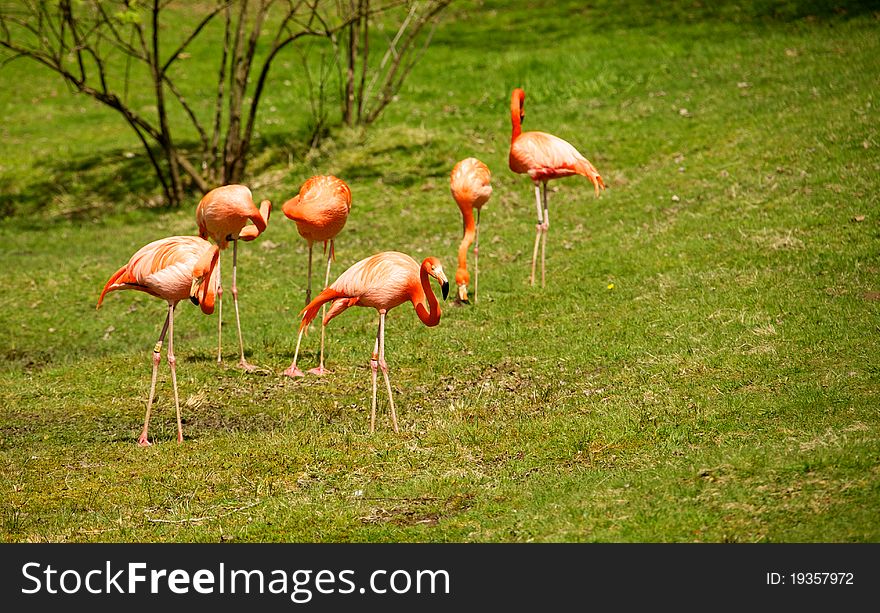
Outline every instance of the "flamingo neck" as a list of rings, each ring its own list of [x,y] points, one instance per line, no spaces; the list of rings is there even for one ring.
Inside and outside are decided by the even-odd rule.
[[[514,141],[521,133],[521,120],[520,116],[521,112],[521,103],[517,94],[515,91],[511,99],[511,108],[512,134],[511,141]]]
[[[440,322],[441,311],[437,300],[430,285],[428,272],[424,262],[420,269],[420,285],[413,293],[412,299],[417,315],[424,325],[431,327],[435,326]],[[424,307],[427,301],[428,308]]]
[[[458,268],[456,274],[456,283],[460,285],[465,284],[469,282],[469,276],[467,270],[467,256],[468,250],[474,241],[475,235],[475,224],[473,210],[469,208],[462,207],[462,211],[464,230],[463,237],[458,250]]]

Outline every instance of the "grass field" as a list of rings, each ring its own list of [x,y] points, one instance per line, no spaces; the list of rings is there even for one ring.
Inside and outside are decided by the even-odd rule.
[[[230,301],[224,312],[225,362],[215,364],[217,320],[181,303],[174,331],[186,442],[176,444],[170,376],[163,360],[150,449],[136,446],[149,386],[150,352],[166,311],[163,302],[134,292],[112,294],[99,312],[93,308],[104,281],[141,246],[163,236],[195,233],[195,195],[181,211],[154,205],[158,190],[137,141],[122,121],[87,98],[72,96],[54,76],[20,60],[0,69],[0,143],[0,330],[0,538],[4,541],[880,541],[880,97],[880,15],[867,3],[675,3],[488,1],[454,3],[397,100],[370,131],[335,129],[319,150],[304,154],[309,117],[296,55],[279,64],[270,84],[247,184],[277,207],[264,236],[240,248],[240,296],[247,357],[275,374],[254,376],[235,369],[237,345]],[[328,377],[292,381],[279,375],[293,357],[296,317],[305,296],[307,247],[279,207],[312,174],[336,174],[353,188],[353,211],[338,241],[333,277],[367,254],[390,249],[440,258],[452,278],[462,222],[447,185],[455,161],[474,154],[493,170],[494,195],[482,214],[480,303],[469,308],[445,304],[440,326],[426,329],[407,304],[390,313],[386,344],[402,432],[393,434],[381,389],[378,432],[369,436],[369,358],[377,320],[374,310],[351,309],[328,326]],[[532,183],[507,169],[510,91],[518,85],[527,91],[525,128],[550,132],[569,140],[596,165],[610,187],[598,200],[586,179],[572,178],[552,183],[547,287],[527,285],[535,218]],[[317,363],[317,328],[304,341],[303,369]],[[193,88],[212,50],[193,48]]]

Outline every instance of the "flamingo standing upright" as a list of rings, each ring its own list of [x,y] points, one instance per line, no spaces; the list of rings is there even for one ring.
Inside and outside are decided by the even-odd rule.
[[[450,183],[452,194],[460,209],[463,219],[463,237],[458,250],[458,266],[455,277],[458,288],[458,300],[463,303],[468,303],[468,287],[470,276],[467,267],[467,252],[471,244],[474,243],[474,302],[477,303],[477,296],[479,272],[478,262],[479,244],[479,223],[481,209],[492,194],[492,188],[490,184],[491,174],[487,166],[476,158],[470,157],[457,162],[450,175]],[[476,225],[474,219],[474,210],[476,210]]]
[[[534,181],[538,221],[531,268],[530,284],[534,285],[536,264],[539,241],[541,245],[541,282],[543,288],[545,280],[545,257],[546,239],[549,228],[549,215],[546,188],[548,180],[579,174],[587,177],[593,183],[597,198],[601,189],[605,190],[605,184],[595,167],[568,142],[551,134],[536,131],[522,132],[521,125],[525,115],[524,106],[525,92],[518,87],[512,92],[511,105],[512,136],[509,157],[509,168],[516,173],[526,173]]]
[[[255,366],[247,362],[245,358],[240,321],[237,282],[237,252],[238,240],[250,241],[255,239],[266,229],[271,211],[271,204],[269,200],[262,200],[259,210],[255,205],[250,189],[243,185],[233,184],[216,188],[210,191],[202,198],[197,207],[196,214],[200,237],[204,239],[211,238],[216,244],[211,254],[206,253],[196,269],[200,273],[208,269],[206,263],[215,257],[216,253],[227,248],[229,242],[233,241],[233,263],[232,290],[240,350],[240,366],[247,371],[257,370]],[[218,349],[217,362],[222,361],[222,289],[218,262],[217,272],[218,328]],[[203,280],[201,273],[193,281],[192,290],[194,296]],[[253,221],[253,226],[247,226],[248,221]]]
[[[327,259],[324,287],[329,283],[331,261],[335,259],[335,238],[344,226],[351,208],[351,192],[349,186],[342,180],[335,176],[313,176],[303,184],[298,195],[283,204],[282,210],[286,217],[294,221],[300,235],[308,241],[309,250],[307,290],[305,304],[311,301],[313,245],[315,241],[322,241]],[[319,366],[308,371],[313,374],[321,375],[325,373],[324,360],[325,326],[322,324]],[[302,371],[298,369],[295,356],[293,363],[285,372],[288,376],[303,376]]]
[[[449,285],[440,262],[435,257],[427,257],[420,265],[409,256],[399,252],[390,251],[379,253],[359,261],[340,275],[334,283],[325,289],[300,312],[299,337],[325,303],[333,302],[323,319],[324,325],[351,306],[374,307],[379,313],[378,330],[370,362],[372,377],[372,395],[370,433],[374,432],[377,400],[377,370],[381,368],[387,389],[394,432],[398,432],[398,425],[385,355],[384,335],[386,313],[391,309],[407,301],[412,302],[418,317],[426,326],[433,327],[439,323],[441,310],[429,282],[429,277],[436,279],[441,286],[443,298],[447,298]]]
[[[158,366],[161,360],[161,349],[166,333],[168,334],[167,360],[170,365],[177,419],[178,443],[183,441],[182,427],[176,374],[176,361],[173,344],[174,330],[174,311],[178,302],[190,298],[206,314],[213,314],[215,295],[219,281],[218,254],[207,240],[194,236],[175,236],[152,242],[138,250],[125,265],[112,275],[103,288],[96,307],[100,308],[105,297],[109,292],[128,289],[142,291],[167,301],[168,309],[165,321],[152,353],[152,373],[149,396],[143,430],[138,440],[139,446],[149,446],[148,431],[150,416],[155,394]],[[195,295],[191,297],[191,288],[194,268],[205,253],[213,254],[204,271],[205,279]]]

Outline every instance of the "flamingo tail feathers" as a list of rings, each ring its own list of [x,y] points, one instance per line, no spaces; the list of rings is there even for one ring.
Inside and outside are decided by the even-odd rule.
[[[604,190],[606,186],[601,176],[591,162],[584,158],[579,160],[575,166],[575,171],[579,174],[587,177],[594,186],[596,194],[598,197],[600,189]]]
[[[117,289],[122,285],[128,282],[132,282],[132,280],[127,278],[127,266],[124,266],[112,275],[105,285],[101,293],[98,301],[96,307],[97,310],[101,307],[106,294]]]
[[[299,326],[300,331],[307,327],[317,315],[322,305],[340,298],[348,298],[344,294],[330,287],[326,288],[300,312],[301,322]],[[357,298],[353,298],[355,303]]]

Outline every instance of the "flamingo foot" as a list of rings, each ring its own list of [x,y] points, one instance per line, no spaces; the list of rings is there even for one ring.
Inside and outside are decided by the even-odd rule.
[[[305,375],[299,368],[295,366],[291,366],[284,371],[283,375],[291,378],[300,377],[304,377]]]
[[[148,440],[147,433],[145,432],[140,435],[140,436],[138,440],[138,445],[141,447],[147,447],[152,445],[152,443]]]
[[[319,366],[306,371],[310,374],[321,376],[330,372],[329,370],[322,366]]]

